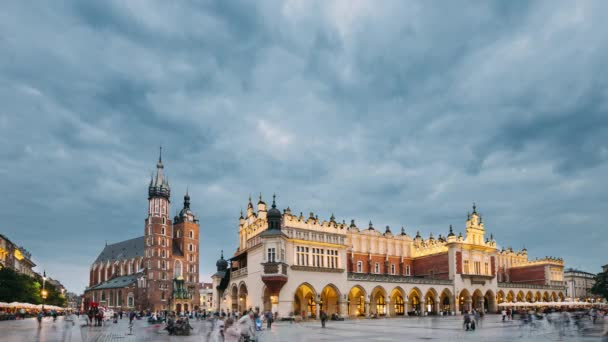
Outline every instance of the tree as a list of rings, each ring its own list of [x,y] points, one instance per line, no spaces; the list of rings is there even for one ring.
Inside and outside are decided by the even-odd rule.
[[[16,272],[9,268],[4,268],[0,270],[0,301],[7,302],[23,302],[35,304],[40,304],[42,300],[41,297],[40,284],[30,277]]]
[[[608,270],[605,271],[597,274],[595,278],[595,283],[593,287],[591,288],[591,292],[595,294],[600,295],[606,299],[607,301],[608,299]]]

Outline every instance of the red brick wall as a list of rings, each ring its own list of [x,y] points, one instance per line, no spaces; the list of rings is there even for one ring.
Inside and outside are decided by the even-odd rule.
[[[403,271],[400,269],[401,257],[395,256],[389,256],[388,260],[388,264],[386,264],[386,255],[372,255],[371,259],[371,268],[368,267],[369,259],[369,254],[354,253],[354,258],[351,253],[347,253],[347,272],[357,272],[357,262],[361,261],[363,265],[362,269],[362,273],[374,273],[375,263],[378,263],[380,268],[380,274],[391,274],[391,265],[395,264],[395,275],[405,275],[405,266],[409,264],[411,273],[413,276],[413,267],[411,259],[404,259]]]
[[[493,255],[491,258],[491,273],[492,275],[496,275],[496,273],[495,258]]]
[[[438,279],[449,279],[449,258],[447,252],[439,254],[421,257],[414,259],[413,266],[413,276],[419,276],[432,277]]]
[[[522,283],[540,285],[544,285],[547,283],[545,277],[545,265],[535,265],[531,266],[512,268],[508,270],[509,274],[510,282],[515,283]]]
[[[456,253],[456,273],[458,274],[462,274],[462,252],[458,251]]]

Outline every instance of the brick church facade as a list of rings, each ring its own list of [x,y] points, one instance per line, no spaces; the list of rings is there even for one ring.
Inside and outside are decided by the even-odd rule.
[[[190,208],[190,195],[186,193],[181,211],[171,220],[170,215],[170,188],[168,180],[163,173],[164,169],[161,154],[157,164],[156,174],[151,177],[148,193],[148,209],[143,236],[111,244],[106,245],[91,266],[89,285],[85,291],[85,306],[89,306],[91,302],[116,310],[138,310],[186,312],[199,309],[200,304],[199,262],[199,221]]]

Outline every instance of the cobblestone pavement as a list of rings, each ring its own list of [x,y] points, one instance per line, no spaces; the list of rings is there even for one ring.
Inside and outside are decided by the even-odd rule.
[[[368,320],[349,320],[342,322],[329,322],[324,330],[317,321],[296,323],[277,322],[270,330],[265,330],[260,333],[259,340],[272,342],[279,341],[291,342],[324,341],[401,341],[405,340],[456,341],[490,341],[494,342],[509,341],[608,341],[608,338],[602,339],[602,335],[608,328],[608,320],[594,325],[588,323],[580,333],[573,328],[564,329],[564,335],[544,321],[535,328],[520,326],[518,322],[501,322],[498,316],[490,315],[485,318],[479,328],[473,332],[467,332],[462,329],[461,317],[421,318],[403,318]],[[122,319],[118,324],[108,323],[102,327],[87,327],[83,318],[74,322],[65,321],[61,316],[55,323],[49,317],[44,320],[41,329],[34,319],[0,322],[0,341],[40,341],[44,342],[67,341],[71,342],[84,341],[104,342],[109,341],[122,341],[126,342],[139,341],[207,341],[207,336],[210,326],[207,322],[191,322],[194,329],[190,337],[168,336],[161,325],[151,325],[144,321],[135,321],[133,334],[129,336],[128,319]]]

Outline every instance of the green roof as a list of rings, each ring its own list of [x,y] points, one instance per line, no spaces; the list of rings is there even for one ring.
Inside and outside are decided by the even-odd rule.
[[[117,277],[97,285],[89,288],[88,290],[113,289],[111,288],[122,288],[130,285],[136,282],[138,277],[142,275],[142,273],[136,273],[130,275]]]

